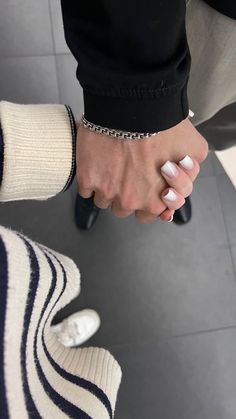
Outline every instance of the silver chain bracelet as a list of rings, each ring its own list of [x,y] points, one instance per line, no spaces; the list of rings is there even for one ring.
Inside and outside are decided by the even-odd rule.
[[[120,130],[112,129],[106,127],[102,127],[86,120],[83,114],[82,116],[81,123],[82,123],[84,127],[94,132],[107,135],[117,139],[130,140],[137,140],[146,139],[158,134],[158,132],[154,133],[140,133],[124,131]]]
[[[94,132],[107,135],[108,136],[118,139],[127,140],[138,140],[147,139],[160,133],[161,131],[153,133],[141,133],[133,132],[118,130],[100,126],[86,120],[83,113],[81,120],[81,124],[82,123],[84,127]],[[189,117],[193,117],[194,113],[190,110],[189,111]]]

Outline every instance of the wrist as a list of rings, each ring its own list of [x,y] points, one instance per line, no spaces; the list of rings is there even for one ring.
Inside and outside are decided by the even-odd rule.
[[[75,152],[73,137],[75,138],[75,131],[73,135],[73,117],[71,111],[65,105],[20,105],[7,102],[0,102],[0,121],[2,129],[4,145],[3,173],[0,191],[0,201],[8,201],[22,199],[46,199],[55,195],[65,189],[73,175],[74,157]]]

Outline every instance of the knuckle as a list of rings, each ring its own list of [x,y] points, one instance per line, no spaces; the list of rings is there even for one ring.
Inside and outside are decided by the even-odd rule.
[[[193,191],[193,183],[191,182],[186,188],[185,187],[182,195],[185,197],[183,198],[185,198],[191,195]]]
[[[127,203],[122,203],[120,204],[120,208],[122,211],[129,212],[133,212],[135,208],[133,208],[135,207]]]
[[[161,214],[165,209],[166,208],[164,204],[162,203],[159,203],[155,204],[150,204],[147,209],[147,210],[151,215],[155,215],[156,216]]]
[[[178,205],[177,204],[175,210],[177,210],[181,208],[185,203],[185,199],[184,199],[182,200],[181,201]]]
[[[120,202],[120,208],[123,212],[124,211],[130,212],[135,210],[135,202],[134,198],[126,197],[121,197]]]
[[[116,216],[118,218],[124,218],[128,216],[129,214],[122,212],[123,211],[117,208],[113,208],[113,206],[112,206],[111,210],[114,216]]]
[[[199,175],[200,171],[200,166],[196,161],[195,163],[195,178]]]
[[[114,192],[113,188],[109,187],[104,187],[102,191],[101,192],[105,200],[110,201],[112,201],[114,197]]]
[[[104,197],[102,198],[106,201],[110,201],[109,202],[113,200],[114,196],[114,195],[110,193],[104,192],[102,196]]]
[[[202,143],[201,148],[199,152],[199,156],[200,162],[202,162],[206,159],[208,155],[209,147],[207,142],[202,136]]]
[[[78,183],[80,188],[84,189],[88,189],[92,188],[92,182],[90,177],[83,174],[78,174]]]
[[[78,181],[78,186],[80,191],[87,190],[92,190],[93,188],[91,184],[90,186],[90,184],[86,182],[87,183],[79,182]]]
[[[118,218],[122,219],[128,217],[128,215],[127,214],[123,214],[123,213],[117,211],[113,211],[113,214]]]
[[[193,191],[193,183],[191,182],[189,186],[189,192],[188,190],[189,194],[190,195],[191,195]]]
[[[144,216],[143,214],[135,214],[137,223],[140,224],[150,224],[157,220],[157,217],[149,214]]]
[[[107,202],[102,194],[96,190],[94,198],[94,202],[97,206],[101,207],[100,206],[104,207],[102,206],[106,205]]]

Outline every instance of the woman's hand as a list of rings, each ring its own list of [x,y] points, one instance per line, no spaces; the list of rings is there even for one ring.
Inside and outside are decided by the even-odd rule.
[[[167,188],[162,192],[161,197],[167,208],[160,216],[163,221],[167,221],[169,222],[173,220],[173,216],[175,211],[183,206],[185,202],[185,198],[189,196],[192,192],[193,188],[193,183],[200,171],[200,166],[196,160],[188,156],[186,156],[179,162],[178,166],[175,162],[167,162],[162,166],[161,171],[162,174],[169,186],[169,188]],[[149,223],[154,221],[155,217],[151,218],[149,218]]]
[[[122,218],[135,213],[138,223],[145,223],[156,220],[167,208],[171,211],[180,207],[184,200],[192,191],[192,184],[199,170],[199,164],[206,158],[208,151],[208,146],[206,141],[193,126],[188,118],[179,124],[148,139],[135,141],[114,139],[103,135],[94,133],[79,125],[77,137],[77,175],[79,192],[82,197],[89,198],[95,191],[94,202],[100,208],[110,208],[115,216]],[[178,171],[178,175],[173,177],[164,172],[167,161],[178,162],[188,155],[192,157],[195,167],[191,175],[185,168]],[[169,201],[167,197],[163,197],[163,191],[169,186],[176,190],[177,196],[176,201]],[[179,167],[174,164],[175,168]]]

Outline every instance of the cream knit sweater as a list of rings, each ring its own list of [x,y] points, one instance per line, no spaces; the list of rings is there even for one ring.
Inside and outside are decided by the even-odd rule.
[[[63,190],[69,181],[73,173],[75,162],[75,126],[72,112],[69,107],[61,105],[20,105],[7,102],[0,102],[0,121],[4,139],[4,164],[3,181],[0,190],[0,201],[11,201],[21,199],[46,199],[55,195]]]
[[[121,379],[121,371],[119,365],[108,351],[98,348],[67,349],[58,342],[55,334],[51,332],[50,326],[53,318],[58,311],[80,294],[80,272],[72,260],[30,240],[22,235],[0,226],[0,419],[29,419],[33,418],[54,419],[66,418],[87,419],[108,419],[113,417],[117,394]],[[1,124],[4,135],[4,163],[3,182],[0,191],[0,199],[4,201],[23,198],[47,198],[64,189],[71,175],[72,161],[72,141],[70,116],[66,108],[60,105],[43,105],[25,106],[0,103]],[[49,133],[45,127],[49,126]]]

